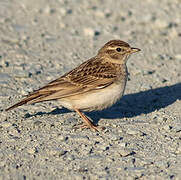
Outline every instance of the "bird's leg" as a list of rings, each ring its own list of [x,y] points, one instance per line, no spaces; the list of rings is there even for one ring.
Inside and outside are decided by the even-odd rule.
[[[74,110],[80,115],[80,117],[83,119],[84,123],[80,126],[78,127],[83,128],[89,128],[95,130],[95,131],[99,131],[100,129],[95,125],[81,112],[77,109]]]

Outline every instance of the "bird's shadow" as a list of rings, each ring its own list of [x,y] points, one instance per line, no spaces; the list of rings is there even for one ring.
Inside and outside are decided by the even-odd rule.
[[[128,94],[122,97],[121,99],[118,103],[111,107],[105,110],[98,112],[87,112],[86,115],[87,115],[95,122],[93,123],[98,123],[99,119],[104,118],[109,119],[113,119],[127,117],[134,117],[138,115],[151,113],[152,112],[159,109],[164,108],[173,103],[177,100],[181,100],[181,83],[178,83],[173,85],[169,86],[162,87],[139,92],[138,93]],[[55,115],[65,113],[67,113],[72,112],[64,108],[58,109],[60,108],[56,108],[56,109],[50,112],[39,112],[35,114],[30,115],[30,114],[24,116],[30,117],[40,115],[48,114]]]

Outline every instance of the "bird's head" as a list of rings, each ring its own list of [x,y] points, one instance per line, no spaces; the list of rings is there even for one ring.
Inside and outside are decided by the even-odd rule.
[[[129,56],[133,53],[140,51],[140,49],[131,47],[129,44],[123,41],[119,40],[112,40],[108,42],[98,51],[98,56],[104,57],[106,61],[109,61],[113,63],[121,64],[126,63],[127,60]]]

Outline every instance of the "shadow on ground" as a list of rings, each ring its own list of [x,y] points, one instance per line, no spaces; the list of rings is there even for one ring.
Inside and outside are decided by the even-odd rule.
[[[149,90],[132,94],[125,95],[118,103],[111,107],[107,109],[100,112],[87,112],[86,115],[87,115],[96,123],[98,122],[100,118],[112,119],[119,118],[128,117],[132,117],[143,114],[147,114],[154,111],[159,109],[164,108],[173,103],[177,100],[181,100],[181,83],[177,83],[177,84],[171,86],[167,86]],[[26,118],[34,116],[48,114],[54,115],[71,112],[70,111],[64,108],[61,109],[57,108],[49,113],[45,112],[39,112],[35,114],[29,115],[25,115]]]

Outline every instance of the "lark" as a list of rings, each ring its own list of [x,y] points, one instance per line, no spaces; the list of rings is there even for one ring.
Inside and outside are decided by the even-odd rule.
[[[99,126],[95,125],[82,111],[93,111],[102,110],[111,106],[117,102],[123,95],[127,81],[128,73],[126,64],[128,59],[130,55],[136,52],[140,51],[140,49],[131,47],[128,43],[120,40],[111,40],[104,45],[98,52],[96,56],[86,61],[74,69],[55,80],[49,83],[45,86],[31,93],[26,97],[19,102],[12,106],[6,109],[6,111],[11,110],[19,106],[26,104],[31,104],[38,103],[43,101],[58,100],[61,106],[77,112],[83,120],[83,124],[79,127],[84,128],[89,128],[98,131],[100,130]]]

